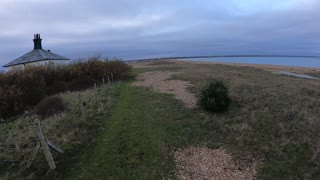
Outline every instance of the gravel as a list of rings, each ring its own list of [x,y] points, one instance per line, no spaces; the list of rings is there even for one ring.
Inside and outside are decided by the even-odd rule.
[[[255,179],[257,174],[256,170],[260,163],[260,161],[256,161],[256,162],[249,165],[244,165],[245,163],[237,162],[233,160],[231,156],[223,149],[214,149],[194,147],[189,147],[189,148],[177,151],[174,155],[178,170],[177,177],[180,179],[209,179],[230,180],[228,179],[246,180]]]
[[[164,93],[171,94],[175,95],[175,98],[182,101],[188,108],[194,108],[196,104],[196,100],[195,95],[191,93],[186,89],[192,86],[188,81],[176,80],[170,80],[168,79],[173,77],[171,76],[178,73],[177,72],[159,71],[155,71],[153,72],[148,72],[141,74],[137,77],[137,81],[132,84],[135,86],[139,86],[150,87],[154,90],[158,92]]]

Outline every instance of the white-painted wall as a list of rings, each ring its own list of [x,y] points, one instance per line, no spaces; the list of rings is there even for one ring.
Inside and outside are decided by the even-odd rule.
[[[61,65],[66,64],[70,61],[68,60],[45,60],[43,61],[39,61],[23,64],[16,65],[12,66],[6,68],[7,71],[10,71],[16,69],[25,69],[23,68],[32,66],[49,65]]]

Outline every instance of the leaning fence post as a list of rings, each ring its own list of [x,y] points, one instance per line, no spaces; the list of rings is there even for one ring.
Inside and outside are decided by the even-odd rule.
[[[108,86],[110,86],[110,78],[108,74],[107,76],[108,82]]]
[[[38,137],[41,144],[41,147],[45,155],[45,157],[49,165],[50,169],[56,169],[56,166],[53,158],[48,145],[43,134],[43,133],[40,122],[39,118],[34,120],[35,126],[37,126],[36,131]]]
[[[41,146],[39,142],[38,142],[32,154],[31,158],[28,162],[26,168],[27,169],[29,169],[33,162],[36,157],[37,154],[40,149]]]
[[[102,78],[103,86],[105,86],[105,81],[104,77]]]

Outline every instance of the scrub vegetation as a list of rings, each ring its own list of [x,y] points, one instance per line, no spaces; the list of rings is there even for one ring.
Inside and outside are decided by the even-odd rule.
[[[111,60],[105,59],[103,60],[99,57],[93,57],[85,59],[66,65],[56,66],[31,66],[23,70],[19,69],[12,70],[7,73],[0,73],[0,119],[7,120],[14,120],[13,116],[18,115],[30,110],[38,103],[47,96],[57,93],[69,90],[72,91],[83,90],[93,86],[94,83],[102,83],[102,78],[104,78],[107,83],[107,75],[115,81],[128,79],[130,68],[127,64],[119,60]]]
[[[223,81],[217,80],[212,80],[206,84],[201,90],[199,100],[199,104],[203,109],[213,113],[218,112],[223,112],[227,110],[228,110],[230,102],[229,92],[228,88]]]
[[[320,179],[320,136],[320,109],[320,81],[315,79],[305,79],[275,74],[260,68],[217,64],[206,64],[177,61],[157,61],[157,63],[151,62],[145,65],[134,65],[133,74],[137,75],[142,73],[155,71],[172,72],[172,77],[167,81],[180,80],[189,82],[193,85],[187,87],[189,91],[199,98],[204,87],[210,79],[218,79],[223,81],[228,88],[228,95],[231,99],[228,110],[222,113],[210,113],[198,107],[189,107],[173,95],[156,92],[153,88],[133,86],[130,81],[121,82],[113,88],[100,88],[99,93],[105,106],[103,112],[95,102],[93,90],[82,91],[88,112],[88,119],[84,123],[79,118],[78,92],[68,92],[60,94],[67,103],[67,109],[58,115],[43,119],[43,123],[46,127],[45,133],[57,144],[61,145],[66,155],[54,155],[58,162],[56,171],[48,173],[46,164],[42,160],[42,165],[35,163],[26,175],[31,178],[42,177],[54,177],[58,179],[151,179],[176,178],[179,173],[175,161],[175,153],[190,147],[201,147],[207,151],[223,149],[237,161],[251,163],[257,159],[261,161],[258,170],[258,179]],[[1,140],[6,142],[25,142],[28,132],[23,124],[30,121],[28,116],[19,118],[15,121],[0,124]],[[0,169],[2,177],[11,177],[5,172],[12,172],[14,168],[7,165]],[[14,143],[9,146],[15,147]]]
[[[94,88],[79,92],[66,92],[58,96],[54,95],[43,101],[44,104],[40,103],[39,106],[42,112],[47,112],[48,107],[57,104],[47,104],[48,101],[63,101],[67,107],[64,111],[51,116],[46,113],[41,120],[41,125],[44,131],[45,136],[52,142],[63,150],[65,154],[59,154],[52,151],[55,160],[58,167],[62,166],[66,160],[73,157],[75,153],[87,143],[94,141],[97,131],[102,123],[109,114],[118,90],[118,84],[112,87],[102,86],[98,88],[99,104],[95,100]],[[50,171],[43,154],[42,151],[39,152],[30,169],[24,170],[27,161],[29,160],[37,142],[37,138],[33,130],[33,122],[37,117],[36,115],[28,114],[20,117],[13,121],[2,123],[0,125],[0,146],[1,150],[0,157],[0,179],[40,179],[61,178],[60,174],[54,171]],[[79,108],[79,93],[83,101],[86,105],[85,109],[86,117],[82,119]],[[2,149],[14,149],[8,151]]]

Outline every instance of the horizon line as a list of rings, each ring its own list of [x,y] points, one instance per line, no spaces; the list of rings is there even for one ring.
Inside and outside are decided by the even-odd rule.
[[[228,57],[283,57],[304,58],[320,58],[320,56],[312,56],[294,55],[203,55],[199,55],[195,56],[179,56],[167,57],[149,58],[137,59],[123,60],[126,61],[141,61],[154,60],[158,60],[175,59],[183,59],[200,58],[211,58]]]

